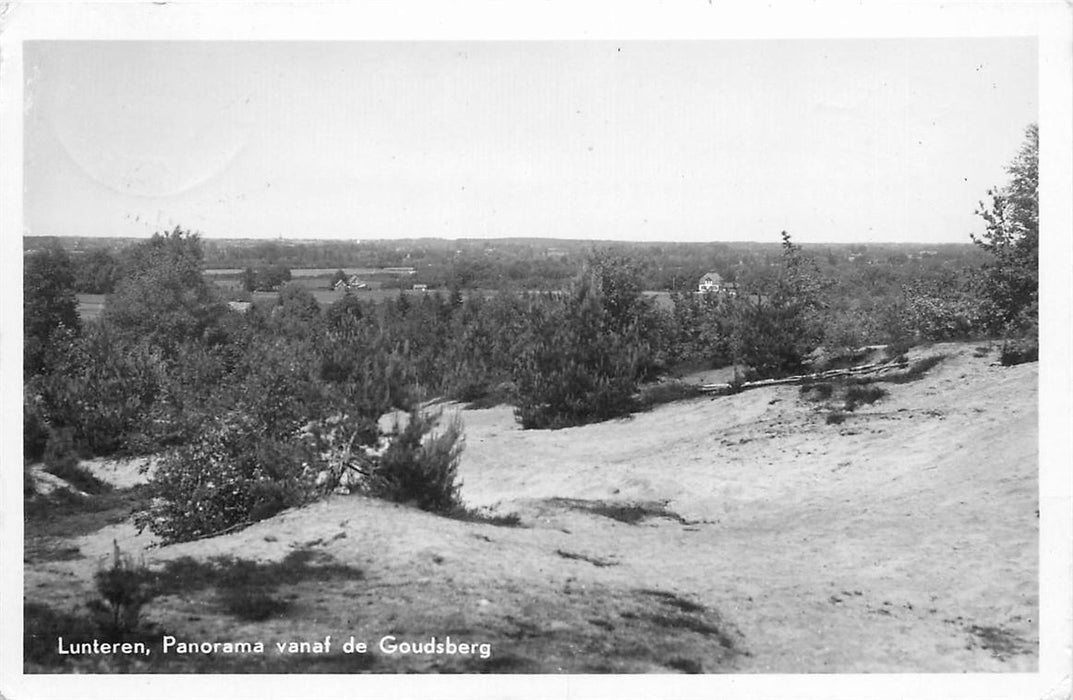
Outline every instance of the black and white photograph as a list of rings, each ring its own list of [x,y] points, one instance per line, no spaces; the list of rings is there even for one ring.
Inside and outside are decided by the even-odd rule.
[[[35,698],[100,687],[118,697],[248,696],[274,697],[332,687],[410,697],[713,697],[1068,697],[1070,685],[1069,283],[1070,211],[1069,6],[1024,3],[930,8],[931,30],[851,12],[856,31],[792,28],[765,34],[753,14],[738,32],[624,17],[622,26],[558,12],[567,29],[471,28],[460,15],[408,24],[396,13],[350,11],[353,30],[311,31],[343,8],[248,5],[249,17],[209,4],[66,7],[50,25],[16,2],[3,19],[3,240],[10,296],[4,331],[4,697]],[[700,1],[682,17],[727,12]],[[13,463],[22,441],[22,497]]]

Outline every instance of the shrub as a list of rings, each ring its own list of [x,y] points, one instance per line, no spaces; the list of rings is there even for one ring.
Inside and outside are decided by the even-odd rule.
[[[76,488],[87,493],[96,494],[110,490],[110,486],[79,465],[79,458],[74,444],[73,433],[70,429],[58,429],[50,432],[49,438],[43,456],[46,471],[66,481]]]
[[[456,414],[442,433],[430,433],[440,414],[424,415],[419,411],[412,411],[405,427],[395,437],[374,466],[369,482],[371,495],[399,502],[413,503],[423,510],[440,513],[447,513],[460,507],[459,491],[461,486],[457,478],[458,462],[463,449],[462,422]]]
[[[920,378],[946,358],[946,355],[940,354],[924,357],[910,364],[908,369],[903,375],[893,375],[889,378],[885,378],[884,381],[899,383],[907,381],[914,381]]]
[[[836,410],[829,413],[826,417],[826,424],[840,424],[844,422],[846,418],[846,414],[841,411]]]
[[[499,527],[521,527],[521,517],[516,513],[498,514],[486,508],[475,509],[459,506],[454,509],[444,513],[446,517],[464,522],[487,524]]]
[[[859,405],[871,404],[883,397],[887,395],[887,391],[881,387],[870,384],[862,384],[847,386],[844,407],[846,411],[854,411]]]
[[[1003,366],[1010,366],[1029,362],[1038,361],[1038,339],[1034,337],[1025,338],[1008,341],[1002,345],[1000,356],[1000,361]]]
[[[824,401],[830,399],[834,391],[834,387],[832,383],[828,382],[820,382],[818,383],[802,385],[799,390],[801,397],[808,401]]]
[[[648,408],[667,403],[699,397],[704,394],[700,386],[679,380],[667,380],[642,387],[638,403],[643,408]]]
[[[111,454],[127,446],[131,435],[145,419],[163,384],[166,368],[159,351],[145,342],[124,340],[105,325],[94,323],[86,326],[82,335],[56,334],[49,349],[51,374],[34,378],[26,390],[36,396],[44,419],[51,426],[72,428],[77,442],[98,455]]]
[[[901,339],[887,345],[884,349],[884,361],[889,362],[900,358],[904,358],[908,352],[915,345],[912,341],[905,339]]]
[[[151,574],[143,564],[134,564],[130,557],[122,554],[119,547],[115,545],[112,566],[98,571],[95,575],[95,584],[100,597],[87,603],[99,632],[111,641],[119,641],[142,630],[141,610],[154,597]]]
[[[976,296],[968,290],[957,288],[965,284],[952,279],[946,284],[939,282],[930,285],[918,284],[904,289],[906,324],[920,339],[936,341],[964,340],[978,335],[982,326],[981,316]]]
[[[43,458],[49,435],[47,425],[44,420],[38,400],[33,399],[24,399],[23,412],[23,435],[24,459],[37,461]]]
[[[234,526],[269,517],[283,509],[308,501],[315,493],[312,477],[302,466],[312,459],[305,445],[296,439],[289,441],[266,435],[258,424],[240,411],[233,411],[221,417],[216,425],[207,429],[190,444],[176,447],[164,457],[148,486],[154,499],[150,508],[137,514],[135,520],[139,528],[147,527],[166,542],[186,541],[213,534]]]

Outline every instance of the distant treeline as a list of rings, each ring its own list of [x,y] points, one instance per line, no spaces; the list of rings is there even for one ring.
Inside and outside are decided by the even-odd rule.
[[[289,241],[201,240],[206,269],[243,269],[263,278],[246,284],[251,289],[275,288],[287,280],[287,269],[318,268],[329,271],[349,267],[413,267],[416,275],[385,280],[380,286],[404,288],[422,283],[433,289],[560,290],[579,274],[585,261],[595,250],[633,259],[642,289],[669,292],[695,290],[701,277],[710,271],[748,287],[762,284],[780,264],[781,251],[777,243],[642,243],[523,239],[451,240],[435,239],[412,239],[393,241]],[[810,247],[810,253],[825,274],[853,295],[883,296],[907,280],[921,276],[939,278],[944,274],[980,265],[985,256],[979,248],[968,243],[924,246],[900,244],[824,244]],[[125,253],[134,240],[113,239],[25,237],[24,245],[27,250],[58,244],[73,254],[76,292],[106,294],[113,291]]]

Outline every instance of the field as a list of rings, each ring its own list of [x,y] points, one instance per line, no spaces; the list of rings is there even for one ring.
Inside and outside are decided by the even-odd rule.
[[[940,355],[943,359],[915,382],[886,384],[887,395],[831,424],[828,410],[792,386],[768,387],[729,396],[678,401],[626,419],[556,431],[520,431],[508,407],[461,411],[466,430],[462,495],[469,505],[520,516],[518,528],[450,520],[398,505],[345,495],[278,515],[243,530],[195,542],[157,547],[148,533],[138,535],[126,516],[139,500],[137,464],[96,460],[83,463],[119,490],[26,519],[26,603],[77,616],[91,593],[93,573],[112,556],[113,543],[181,583],[148,604],[145,615],[161,632],[182,640],[263,640],[269,648],[263,655],[158,654],[144,659],[67,658],[58,663],[44,655],[27,663],[29,671],[492,672],[496,673],[719,672],[746,673],[1035,672],[1038,662],[1038,507],[1037,363],[1000,368],[992,351],[951,343],[912,350],[910,360]],[[265,619],[244,619],[222,577],[205,578],[216,556],[250,560],[249,570],[274,583],[258,590]],[[394,655],[377,648],[384,635],[417,642],[435,637],[490,645],[490,655]],[[272,641],[324,639],[337,640],[331,654],[279,657]],[[367,654],[344,654],[338,646],[351,637],[371,644]]]
[[[434,291],[425,292],[421,291],[377,288],[371,288],[352,292],[359,300],[380,302],[386,299],[395,299],[401,294],[417,296],[434,293]],[[106,295],[88,294],[77,294],[79,316],[84,320],[93,320],[99,318],[104,308]],[[309,285],[306,280],[301,280],[302,284],[307,286],[322,308],[330,305],[342,298],[345,292],[328,289],[326,284]],[[274,301],[279,297],[279,292],[252,292],[253,301]],[[237,289],[237,283],[217,282],[224,289]],[[470,291],[466,294],[482,293]]]
[[[104,308],[106,295],[100,294],[77,294],[78,309],[78,313],[81,319],[86,320],[94,320],[100,317]]]

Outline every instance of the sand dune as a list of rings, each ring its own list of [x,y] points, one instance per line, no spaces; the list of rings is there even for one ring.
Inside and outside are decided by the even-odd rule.
[[[279,638],[452,634],[490,642],[495,661],[379,656],[372,670],[494,670],[502,672],[704,671],[757,672],[1032,671],[1038,664],[1038,503],[1037,364],[1002,368],[961,343],[914,351],[949,356],[917,382],[887,385],[889,395],[835,425],[794,387],[775,387],[669,404],[624,420],[557,431],[521,431],[508,407],[463,412],[467,443],[460,470],[467,504],[520,514],[523,527],[509,528],[455,521],[362,497],[342,496],[288,512],[231,535],[159,548],[125,522],[74,541],[85,559],[27,565],[27,599],[72,606],[85,597],[97,560],[111,553],[113,537],[154,564],[184,556],[200,559],[223,555],[277,562],[294,550],[308,549],[364,572],[362,579],[319,585],[313,580],[288,587],[294,603],[286,618],[239,624],[213,608],[209,591],[160,599],[152,605],[151,618],[177,634],[198,639],[240,634]],[[95,471],[129,485],[131,476],[115,465],[92,463]]]

